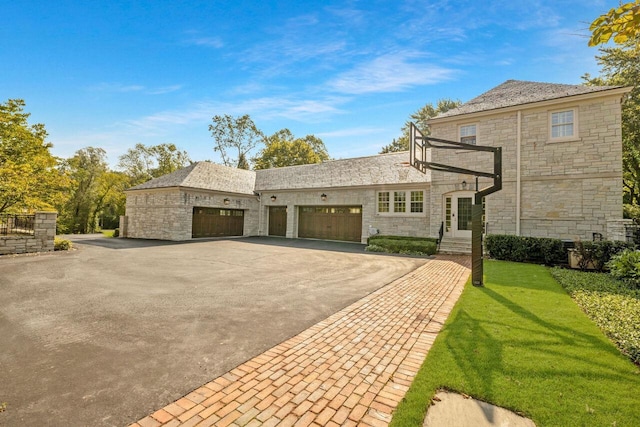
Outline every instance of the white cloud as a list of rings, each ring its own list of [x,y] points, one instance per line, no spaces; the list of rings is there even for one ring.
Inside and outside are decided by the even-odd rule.
[[[436,65],[424,60],[423,55],[407,52],[402,52],[383,55],[365,63],[360,64],[353,69],[343,73],[328,83],[329,88],[337,92],[349,94],[358,94],[388,92],[399,92],[404,91],[412,87],[438,83],[452,78],[456,71]]]
[[[323,138],[333,138],[348,137],[369,135],[376,134],[387,131],[389,129],[378,127],[357,127],[355,128],[351,128],[335,130],[336,131],[322,132],[318,133],[317,136]]]
[[[96,85],[88,87],[88,90],[97,92],[116,93],[126,93],[137,92],[149,95],[157,95],[171,93],[179,90],[184,86],[180,85],[173,85],[154,88],[148,88],[144,85],[126,84],[114,82],[109,83],[103,82]]]
[[[225,45],[222,39],[218,37],[197,37],[189,40],[188,39],[188,43],[198,46],[211,47],[211,48],[220,49],[224,47]]]

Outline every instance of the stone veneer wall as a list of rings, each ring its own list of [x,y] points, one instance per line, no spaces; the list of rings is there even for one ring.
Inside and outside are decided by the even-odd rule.
[[[521,206],[520,234],[525,236],[550,237],[565,239],[591,239],[594,232],[602,233],[608,239],[607,223],[622,218],[622,155],[620,101],[618,95],[610,97],[558,104],[543,108],[522,109],[521,154]],[[487,229],[490,234],[516,234],[516,161],[517,113],[512,111],[473,119],[461,117],[459,121],[432,124],[432,136],[452,140],[458,140],[458,124],[477,123],[478,145],[503,146],[503,190],[487,197]],[[431,222],[431,235],[435,237],[443,217],[442,194],[458,190],[462,181],[474,182],[474,177],[434,172],[432,176]],[[549,111],[576,108],[578,112],[578,135],[575,140],[560,142],[549,142]],[[441,150],[432,152],[434,162],[453,164],[459,167],[492,171],[491,157],[485,154]],[[489,181],[480,179],[480,189],[488,185]]]
[[[425,237],[429,236],[429,185],[425,183],[419,186],[413,183],[405,185],[399,185],[377,188],[357,188],[300,190],[288,191],[265,191],[262,196],[263,214],[260,226],[260,235],[268,235],[268,206],[287,206],[287,229],[286,238],[297,238],[297,232],[298,206],[362,206],[362,234],[361,243],[366,243],[369,236],[369,227],[377,228],[380,234]],[[425,215],[416,216],[400,216],[383,215],[376,213],[377,197],[377,191],[393,191],[394,189],[398,190],[425,189]],[[326,201],[322,201],[320,197],[323,193],[327,195]],[[270,197],[276,195],[276,202],[271,202]]]
[[[194,207],[208,207],[234,209],[241,209],[245,211],[244,230],[244,235],[258,235],[258,203],[256,196],[223,194],[211,191],[176,188],[167,189],[142,190],[127,193],[126,212],[125,216],[121,218],[121,237],[169,240],[177,241],[190,240],[192,236],[192,216]],[[224,205],[224,198],[230,199],[230,204]]]
[[[34,235],[20,236],[0,236],[0,255],[29,253],[42,252],[49,252],[54,250],[54,241],[56,233],[56,226],[57,212],[35,212]]]

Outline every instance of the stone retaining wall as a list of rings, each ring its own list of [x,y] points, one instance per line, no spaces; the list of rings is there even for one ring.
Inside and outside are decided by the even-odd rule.
[[[56,226],[57,212],[36,212],[34,224],[34,235],[18,235],[0,236],[0,255],[29,253],[42,252],[49,252],[54,250],[54,240],[56,232]]]

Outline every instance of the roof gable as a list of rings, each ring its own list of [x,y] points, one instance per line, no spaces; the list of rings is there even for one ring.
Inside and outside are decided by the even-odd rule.
[[[438,115],[434,119],[449,117],[492,110],[526,104],[564,98],[573,96],[606,91],[621,88],[621,86],[596,86],[556,84],[514,80],[507,80],[507,81],[469,101],[455,108]]]

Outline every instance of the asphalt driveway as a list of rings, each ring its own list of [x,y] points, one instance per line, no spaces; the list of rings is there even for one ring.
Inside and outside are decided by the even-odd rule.
[[[0,425],[13,426],[77,425],[120,426],[132,422],[182,396],[200,385],[307,328],[366,295],[425,263],[427,259],[367,254],[359,244],[264,238],[251,238],[180,243],[102,238],[98,236],[75,236],[77,250],[71,252],[0,258],[0,403],[6,402],[6,411],[0,413]]]

